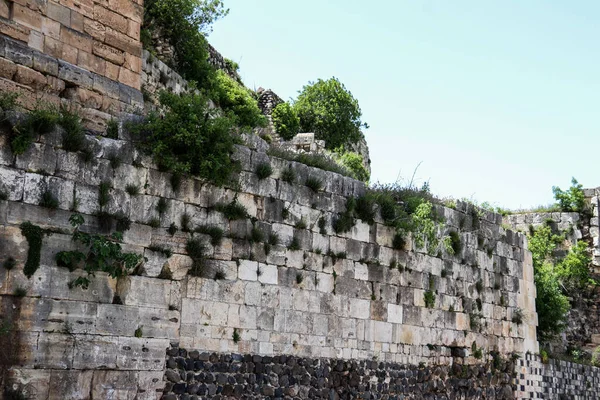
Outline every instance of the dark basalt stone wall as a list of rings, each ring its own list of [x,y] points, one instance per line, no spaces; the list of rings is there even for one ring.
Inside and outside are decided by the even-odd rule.
[[[164,390],[163,400],[232,399],[262,399],[269,398],[294,399],[513,399],[515,387],[511,383],[513,379],[514,363],[508,360],[498,360],[495,364],[438,366],[409,366],[373,360],[350,361],[330,359],[306,358],[285,355],[269,356],[207,353],[172,347],[167,352],[167,370],[165,376],[167,383]]]

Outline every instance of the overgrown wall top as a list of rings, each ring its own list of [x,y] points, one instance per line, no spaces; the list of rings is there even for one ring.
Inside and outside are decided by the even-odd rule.
[[[457,210],[440,208],[449,229],[459,231],[464,247],[458,255],[442,253],[431,255],[409,243],[406,251],[392,249],[393,231],[378,220],[372,226],[359,221],[348,234],[334,234],[330,223],[345,207],[347,198],[365,192],[364,184],[339,175],[267,156],[265,141],[249,136],[249,147],[239,146],[234,157],[243,165],[236,188],[218,188],[194,179],[185,179],[177,192],[170,187],[170,174],[159,172],[151,160],[135,151],[130,141],[90,137],[97,159],[86,165],[79,155],[60,150],[60,132],[43,136],[25,155],[13,156],[5,142],[0,143],[0,189],[8,191],[10,200],[0,202],[0,243],[3,257],[13,256],[18,266],[10,271],[2,270],[2,306],[15,328],[11,334],[10,379],[32,384],[38,392],[55,394],[99,390],[95,398],[103,398],[103,391],[129,379],[125,391],[155,393],[164,383],[156,378],[164,372],[168,345],[177,342],[184,348],[208,352],[346,359],[381,360],[407,365],[432,364],[477,363],[473,350],[480,349],[486,359],[494,350],[507,357],[512,352],[536,351],[534,290],[530,256],[523,236],[501,228],[499,214],[473,214],[466,204],[459,203]],[[98,186],[103,180],[112,182],[108,212],[122,212],[134,222],[125,236],[125,250],[143,254],[147,260],[138,274],[117,280],[98,272],[89,289],[69,288],[68,283],[83,273],[58,267],[54,257],[59,251],[73,249],[68,219],[75,202],[86,220],[85,231],[98,232]],[[189,214],[191,226],[208,225],[221,227],[227,235],[218,246],[208,245],[208,262],[204,277],[188,276],[192,262],[185,250],[190,233],[179,231],[171,236],[166,229],[173,223],[180,226],[183,214]],[[18,226],[26,220],[54,232],[43,237],[41,266],[30,280],[22,274],[28,246]],[[230,222],[214,206],[235,199],[246,207],[250,218]],[[56,211],[39,206],[41,195],[47,188],[60,200]],[[259,181],[254,172],[258,163],[270,162],[274,170],[273,176]],[[324,188],[316,194],[303,184],[309,176],[323,181]],[[280,173],[291,165],[298,178],[293,185],[280,179]],[[267,253],[263,241],[273,232],[280,239]],[[161,198],[167,199],[167,211],[161,217],[156,207]],[[526,317],[521,325],[511,321],[519,307]],[[425,307],[425,292],[436,293],[432,308]],[[157,245],[173,250],[170,258],[153,250]],[[11,296],[18,287],[27,290],[24,299]],[[127,185],[137,185],[140,194],[128,194]],[[260,230],[264,238],[251,240],[254,228]],[[295,237],[300,250],[287,248]],[[318,226],[318,219],[325,218],[324,234]],[[224,280],[214,280],[217,270],[224,274]],[[123,163],[110,166],[115,154]],[[151,219],[158,219],[160,227],[150,227]]]

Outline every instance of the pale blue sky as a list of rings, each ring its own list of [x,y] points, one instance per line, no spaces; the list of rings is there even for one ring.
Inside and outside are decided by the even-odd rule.
[[[209,40],[223,55],[240,63],[243,80],[249,88],[271,88],[284,99],[293,98],[306,82],[337,76],[360,102],[364,120],[372,127],[365,132],[371,152],[373,174],[372,181],[393,182],[399,176],[409,179],[415,167],[422,162],[417,174],[420,181],[429,180],[433,192],[441,196],[466,197],[510,208],[528,207],[553,202],[551,186],[568,187],[572,175],[587,187],[600,186],[595,149],[600,146],[597,122],[600,102],[600,2],[596,0],[388,0],[373,2],[349,0],[224,0],[231,13],[216,24]]]

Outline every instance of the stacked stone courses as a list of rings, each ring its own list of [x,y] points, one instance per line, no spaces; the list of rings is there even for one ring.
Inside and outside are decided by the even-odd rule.
[[[81,113],[90,128],[101,132],[110,116],[133,111],[142,107],[141,87],[142,51],[139,35],[143,12],[142,0],[79,0],[75,1],[29,0],[8,1],[0,0],[0,91],[20,93],[20,103],[31,110],[39,101],[58,105],[65,102],[81,107]]]
[[[434,257],[408,243],[409,252],[391,249],[394,231],[379,220],[371,226],[359,221],[348,234],[335,235],[330,222],[344,209],[348,196],[360,196],[366,189],[363,183],[342,176],[266,155],[267,143],[254,136],[247,137],[248,146],[238,146],[234,157],[241,162],[238,190],[214,187],[199,180],[185,179],[177,193],[171,189],[170,174],[159,171],[151,160],[137,151],[121,132],[121,141],[90,136],[97,159],[87,166],[78,155],[55,148],[61,139],[59,131],[44,136],[23,156],[12,155],[3,135],[0,145],[0,189],[9,193],[9,200],[0,203],[0,242],[4,254],[15,257],[18,267],[11,271],[1,270],[4,308],[12,309],[19,336],[11,377],[55,398],[87,390],[119,389],[126,393],[146,393],[141,398],[155,398],[162,389],[166,350],[172,342],[191,350],[227,353],[386,361],[406,365],[448,365],[457,361],[452,352],[459,348],[462,361],[473,364],[480,362],[470,355],[473,342],[485,351],[497,350],[507,358],[512,352],[536,351],[534,295],[530,257],[523,236],[500,228],[500,215],[484,213],[478,230],[471,229],[469,206],[460,202],[456,210],[438,207],[450,229],[462,228],[463,252],[455,256]],[[97,232],[98,186],[103,180],[113,182],[107,212],[123,212],[134,222],[124,238],[124,250],[144,255],[146,263],[136,274],[116,280],[97,272],[88,290],[67,287],[70,281],[84,273],[56,267],[55,257],[58,252],[73,249],[69,220],[74,197],[86,222],[84,229]],[[184,251],[190,234],[181,232],[171,235],[166,231],[172,222],[178,225],[183,214],[189,214],[192,228],[201,225],[220,226],[227,234],[219,246],[209,246],[206,279],[188,276],[192,261]],[[55,232],[43,238],[41,267],[30,280],[21,273],[28,246],[18,226],[25,220]],[[213,206],[235,200],[244,205],[250,218],[230,222]],[[277,233],[281,242],[266,255],[262,242],[251,244],[247,239],[254,225],[266,235]],[[38,206],[43,190],[48,189],[60,200],[57,211]],[[167,210],[160,219],[160,228],[151,228],[147,221],[158,216],[156,207],[161,197],[167,200]],[[258,163],[270,162],[275,173],[260,182],[254,172]],[[316,194],[302,184],[309,176],[323,180],[325,188]],[[280,172],[292,165],[298,180],[292,185],[279,179]],[[436,293],[434,308],[425,308],[424,294],[431,287]],[[518,307],[528,316],[522,326],[510,321]],[[481,314],[481,332],[470,326],[470,313]],[[26,289],[27,296],[16,301],[11,295],[17,287]],[[327,222],[327,234],[320,234],[316,223],[322,216]],[[150,249],[157,245],[172,249],[172,257]],[[108,159],[117,154],[123,163],[113,170]],[[290,251],[287,246],[295,236],[302,249]],[[126,185],[141,187],[140,195],[127,194]],[[219,269],[226,275],[224,280],[211,279]],[[166,266],[172,273],[168,279],[160,274]],[[478,234],[490,251],[480,249]],[[294,228],[301,218],[308,228]],[[289,218],[282,219],[282,209],[289,210]],[[330,252],[343,255],[333,262]],[[478,280],[482,283],[481,294],[476,289]],[[394,261],[403,268],[389,268]],[[235,330],[240,340],[233,340]]]

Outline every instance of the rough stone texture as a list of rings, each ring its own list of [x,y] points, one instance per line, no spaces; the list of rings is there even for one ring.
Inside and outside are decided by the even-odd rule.
[[[170,186],[170,174],[158,171],[151,161],[137,153],[128,141],[90,137],[97,160],[85,165],[79,157],[59,149],[59,131],[42,137],[27,153],[16,157],[4,146],[0,166],[0,188],[8,191],[9,201],[0,202],[0,249],[17,260],[17,267],[10,271],[1,270],[3,305],[18,322],[11,359],[13,382],[25,386],[35,380],[37,390],[59,398],[64,394],[91,391],[102,398],[96,383],[104,379],[125,398],[145,386],[146,398],[157,398],[164,381],[154,382],[141,376],[163,371],[168,360],[163,354],[171,342],[200,352],[249,354],[267,357],[285,355],[307,359],[378,361],[403,366],[424,364],[439,366],[478,363],[471,351],[473,343],[487,352],[498,351],[505,358],[512,353],[537,352],[535,300],[530,252],[526,252],[524,236],[500,229],[500,215],[485,212],[474,229],[472,206],[459,202],[456,211],[439,206],[435,210],[445,217],[449,229],[460,229],[463,246],[462,254],[432,256],[409,241],[406,252],[390,248],[392,233],[378,217],[372,226],[360,221],[347,234],[332,234],[331,221],[345,209],[346,197],[362,195],[365,184],[336,174],[267,156],[267,143],[255,136],[245,136],[246,146],[238,146],[233,157],[241,162],[237,199],[256,221],[229,221],[213,208],[216,204],[230,202],[236,194],[232,187],[217,188],[193,179],[184,179],[177,193]],[[146,265],[134,275],[116,280],[98,272],[87,290],[68,288],[68,283],[84,271],[71,272],[56,265],[55,256],[59,251],[73,249],[69,219],[74,193],[86,221],[84,229],[98,231],[98,184],[107,180],[112,181],[108,211],[125,213],[132,221],[131,229],[124,236],[124,249],[146,256]],[[179,224],[184,212],[190,215],[192,228],[198,225],[218,225],[226,236],[219,245],[210,245],[208,236],[196,235],[206,241],[208,261],[202,278],[188,275],[192,262],[185,251],[190,232],[167,233],[170,223]],[[57,232],[43,239],[42,265],[30,280],[22,272],[28,245],[17,226],[25,220]],[[292,186],[279,180],[282,170],[291,165],[300,177],[315,176],[328,184],[316,194],[300,183]],[[265,239],[272,232],[279,234],[279,243],[266,252],[263,243],[250,243],[248,236],[254,226],[262,231]],[[47,187],[59,197],[59,209],[51,210],[38,206],[42,187]],[[270,161],[274,171],[272,177],[259,182],[254,175],[257,162]],[[517,307],[525,311],[526,321],[522,326],[509,322]],[[433,309],[424,307],[424,294],[431,287],[437,295]],[[160,218],[156,209],[160,197],[167,199],[167,210]],[[23,300],[10,296],[18,286],[28,290]],[[117,153],[124,162],[113,170],[109,158]],[[317,222],[322,215],[327,222],[326,234],[321,234]],[[130,183],[139,187],[139,193],[131,196],[125,189]],[[300,245],[300,250],[286,249],[294,237]],[[314,387],[311,378],[302,396],[309,396]],[[477,316],[480,328],[470,327],[471,315]],[[159,218],[158,229],[147,226],[152,218]],[[156,251],[156,246],[171,250],[171,257]],[[268,393],[279,389],[276,383],[262,388]],[[295,227],[300,218],[306,222],[306,230]],[[480,279],[484,285],[480,294],[474,288]],[[218,270],[225,279],[214,280]],[[282,209],[290,210],[285,220]],[[236,331],[240,341],[232,340]],[[171,372],[166,380],[176,379]]]
[[[62,103],[83,108],[82,113],[89,129],[94,129],[100,133],[105,130],[106,122],[111,116],[134,112],[143,106],[141,87],[141,45],[139,34],[142,10],[141,0],[57,0],[11,1],[1,0],[0,5],[0,17],[4,18],[0,25],[0,91],[16,91],[20,93],[19,103],[26,109],[32,109],[39,101],[58,105]],[[87,102],[72,94],[80,90],[93,90],[95,101]],[[106,81],[124,86],[115,92]],[[2,6],[12,10],[3,15]]]
[[[409,366],[375,360],[340,360],[321,358],[305,358],[285,355],[263,356],[248,354],[219,354],[172,348],[167,351],[167,381],[164,399],[183,399],[186,394],[203,398],[228,398],[260,399],[271,398],[319,399],[435,399],[483,399],[508,400],[514,398],[514,389],[511,383],[514,372],[512,362],[500,361],[494,369],[490,364],[442,366]]]
[[[548,399],[569,399],[590,400],[598,398],[598,388],[600,384],[600,372],[599,368],[557,360],[549,360],[547,364],[542,363],[539,356],[527,354],[525,358],[516,362],[516,398],[521,399],[537,398]]]

